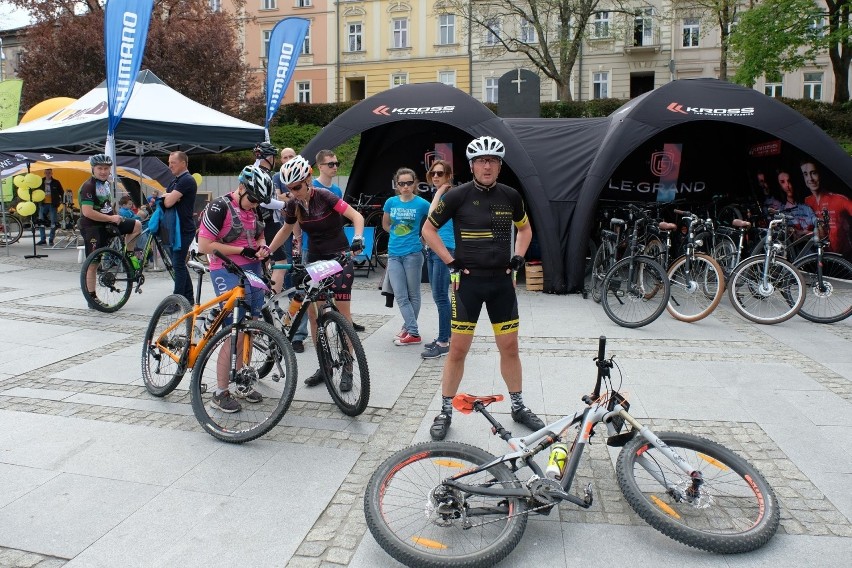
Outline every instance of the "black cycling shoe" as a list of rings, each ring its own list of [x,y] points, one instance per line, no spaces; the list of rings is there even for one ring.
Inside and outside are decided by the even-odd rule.
[[[511,413],[512,418],[515,422],[523,425],[534,431],[544,428],[544,424],[542,420],[526,406],[525,406],[517,410],[512,410]]]
[[[318,369],[315,373],[306,379],[305,378],[304,384],[309,387],[313,387],[322,384],[324,381],[324,377],[322,371]]]
[[[353,322],[353,327],[356,332],[363,332],[367,329],[364,326]]]
[[[434,420],[430,430],[430,435],[432,439],[437,441],[442,440],[446,437],[452,419],[451,415],[441,412]]]

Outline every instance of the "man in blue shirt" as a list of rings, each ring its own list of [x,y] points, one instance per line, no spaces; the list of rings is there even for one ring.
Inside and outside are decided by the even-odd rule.
[[[194,210],[197,191],[197,183],[188,170],[188,155],[181,151],[175,151],[170,154],[168,161],[168,166],[175,179],[169,184],[166,194],[163,199],[164,208],[175,208],[180,228],[180,248],[172,248],[172,264],[175,272],[174,293],[182,295],[188,299],[190,303],[194,303],[192,280],[186,265],[186,258],[191,244],[195,236],[196,227],[194,215]]]

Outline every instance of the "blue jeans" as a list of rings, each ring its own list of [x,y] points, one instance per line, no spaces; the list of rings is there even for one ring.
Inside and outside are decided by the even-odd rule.
[[[418,251],[404,256],[388,256],[387,274],[394,292],[394,296],[403,318],[406,331],[412,335],[419,335],[417,321],[421,305],[421,296],[420,289],[423,261],[423,254]]]
[[[52,244],[54,242],[56,230],[57,216],[58,212],[57,207],[51,204],[46,204],[42,203],[38,205],[38,219],[43,221],[49,218],[50,224],[49,242]],[[40,240],[45,241],[45,229],[44,225],[39,225]]]
[[[437,341],[443,343],[449,342],[451,330],[451,309],[449,296],[450,274],[449,268],[440,258],[437,254],[430,250],[427,250],[427,266],[432,293],[432,296],[438,311],[438,320],[439,320]],[[448,249],[452,256],[454,253],[454,249]]]
[[[186,261],[190,246],[195,235],[195,232],[181,233],[181,248],[171,250],[171,259],[175,274],[174,281],[174,289],[173,293],[182,295],[188,299],[191,305],[195,303],[192,278],[187,268]]]

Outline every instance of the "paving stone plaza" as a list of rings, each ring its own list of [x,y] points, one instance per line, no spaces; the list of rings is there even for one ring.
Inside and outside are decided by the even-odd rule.
[[[151,273],[143,289],[114,315],[88,310],[80,291],[77,249],[38,250],[48,258],[26,259],[33,247],[26,234],[22,241],[0,251],[0,509],[0,567],[233,566],[317,567],[322,566],[384,567],[397,565],[372,539],[363,516],[363,492],[370,475],[392,451],[428,438],[428,428],[440,405],[439,386],[443,360],[421,360],[419,347],[395,347],[391,340],[403,321],[396,307],[387,309],[377,288],[380,276],[357,277],[352,307],[367,354],[372,383],[369,409],[356,419],[342,415],[322,387],[307,389],[300,378],[294,402],[279,426],[259,440],[242,445],[223,444],[202,431],[191,410],[186,378],[177,391],[160,400],[149,395],[142,384],[140,366],[142,338],[151,311],[172,289],[165,273]],[[528,406],[550,421],[575,410],[594,384],[597,338],[604,334],[621,370],[632,413],[655,429],[685,431],[714,439],[756,464],[774,489],[782,506],[780,531],[766,547],[747,555],[719,556],[691,549],[659,534],[633,513],[617,487],[614,464],[617,452],[595,437],[575,484],[593,484],[594,504],[588,511],[563,503],[548,516],[532,516],[519,546],[500,566],[641,566],[678,564],[693,566],[838,566],[852,555],[852,439],[852,320],[824,327],[798,318],[776,326],[757,326],[739,317],[725,300],[710,318],[690,325],[664,315],[644,329],[617,328],[591,299],[528,292],[519,287],[524,394]],[[482,313],[461,390],[478,394],[506,393],[487,316]],[[482,417],[455,414],[448,438],[502,453],[503,447]],[[437,332],[437,318],[428,285],[424,285],[420,327],[427,340]],[[309,345],[297,359],[302,380],[316,369],[316,353]],[[514,430],[506,400],[491,407],[502,424]]]

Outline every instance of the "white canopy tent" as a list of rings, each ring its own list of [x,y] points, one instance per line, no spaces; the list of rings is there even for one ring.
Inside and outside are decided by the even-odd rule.
[[[214,153],[251,147],[265,139],[264,128],[230,116],[193,101],[170,88],[148,69],[139,72],[133,92],[124,114],[116,130],[116,153],[125,155],[162,154],[177,150],[189,153]],[[91,154],[103,152],[106,138],[108,117],[106,82],[97,87],[64,108],[33,121],[0,131],[0,151],[13,152],[39,152],[44,151],[77,154]]]

